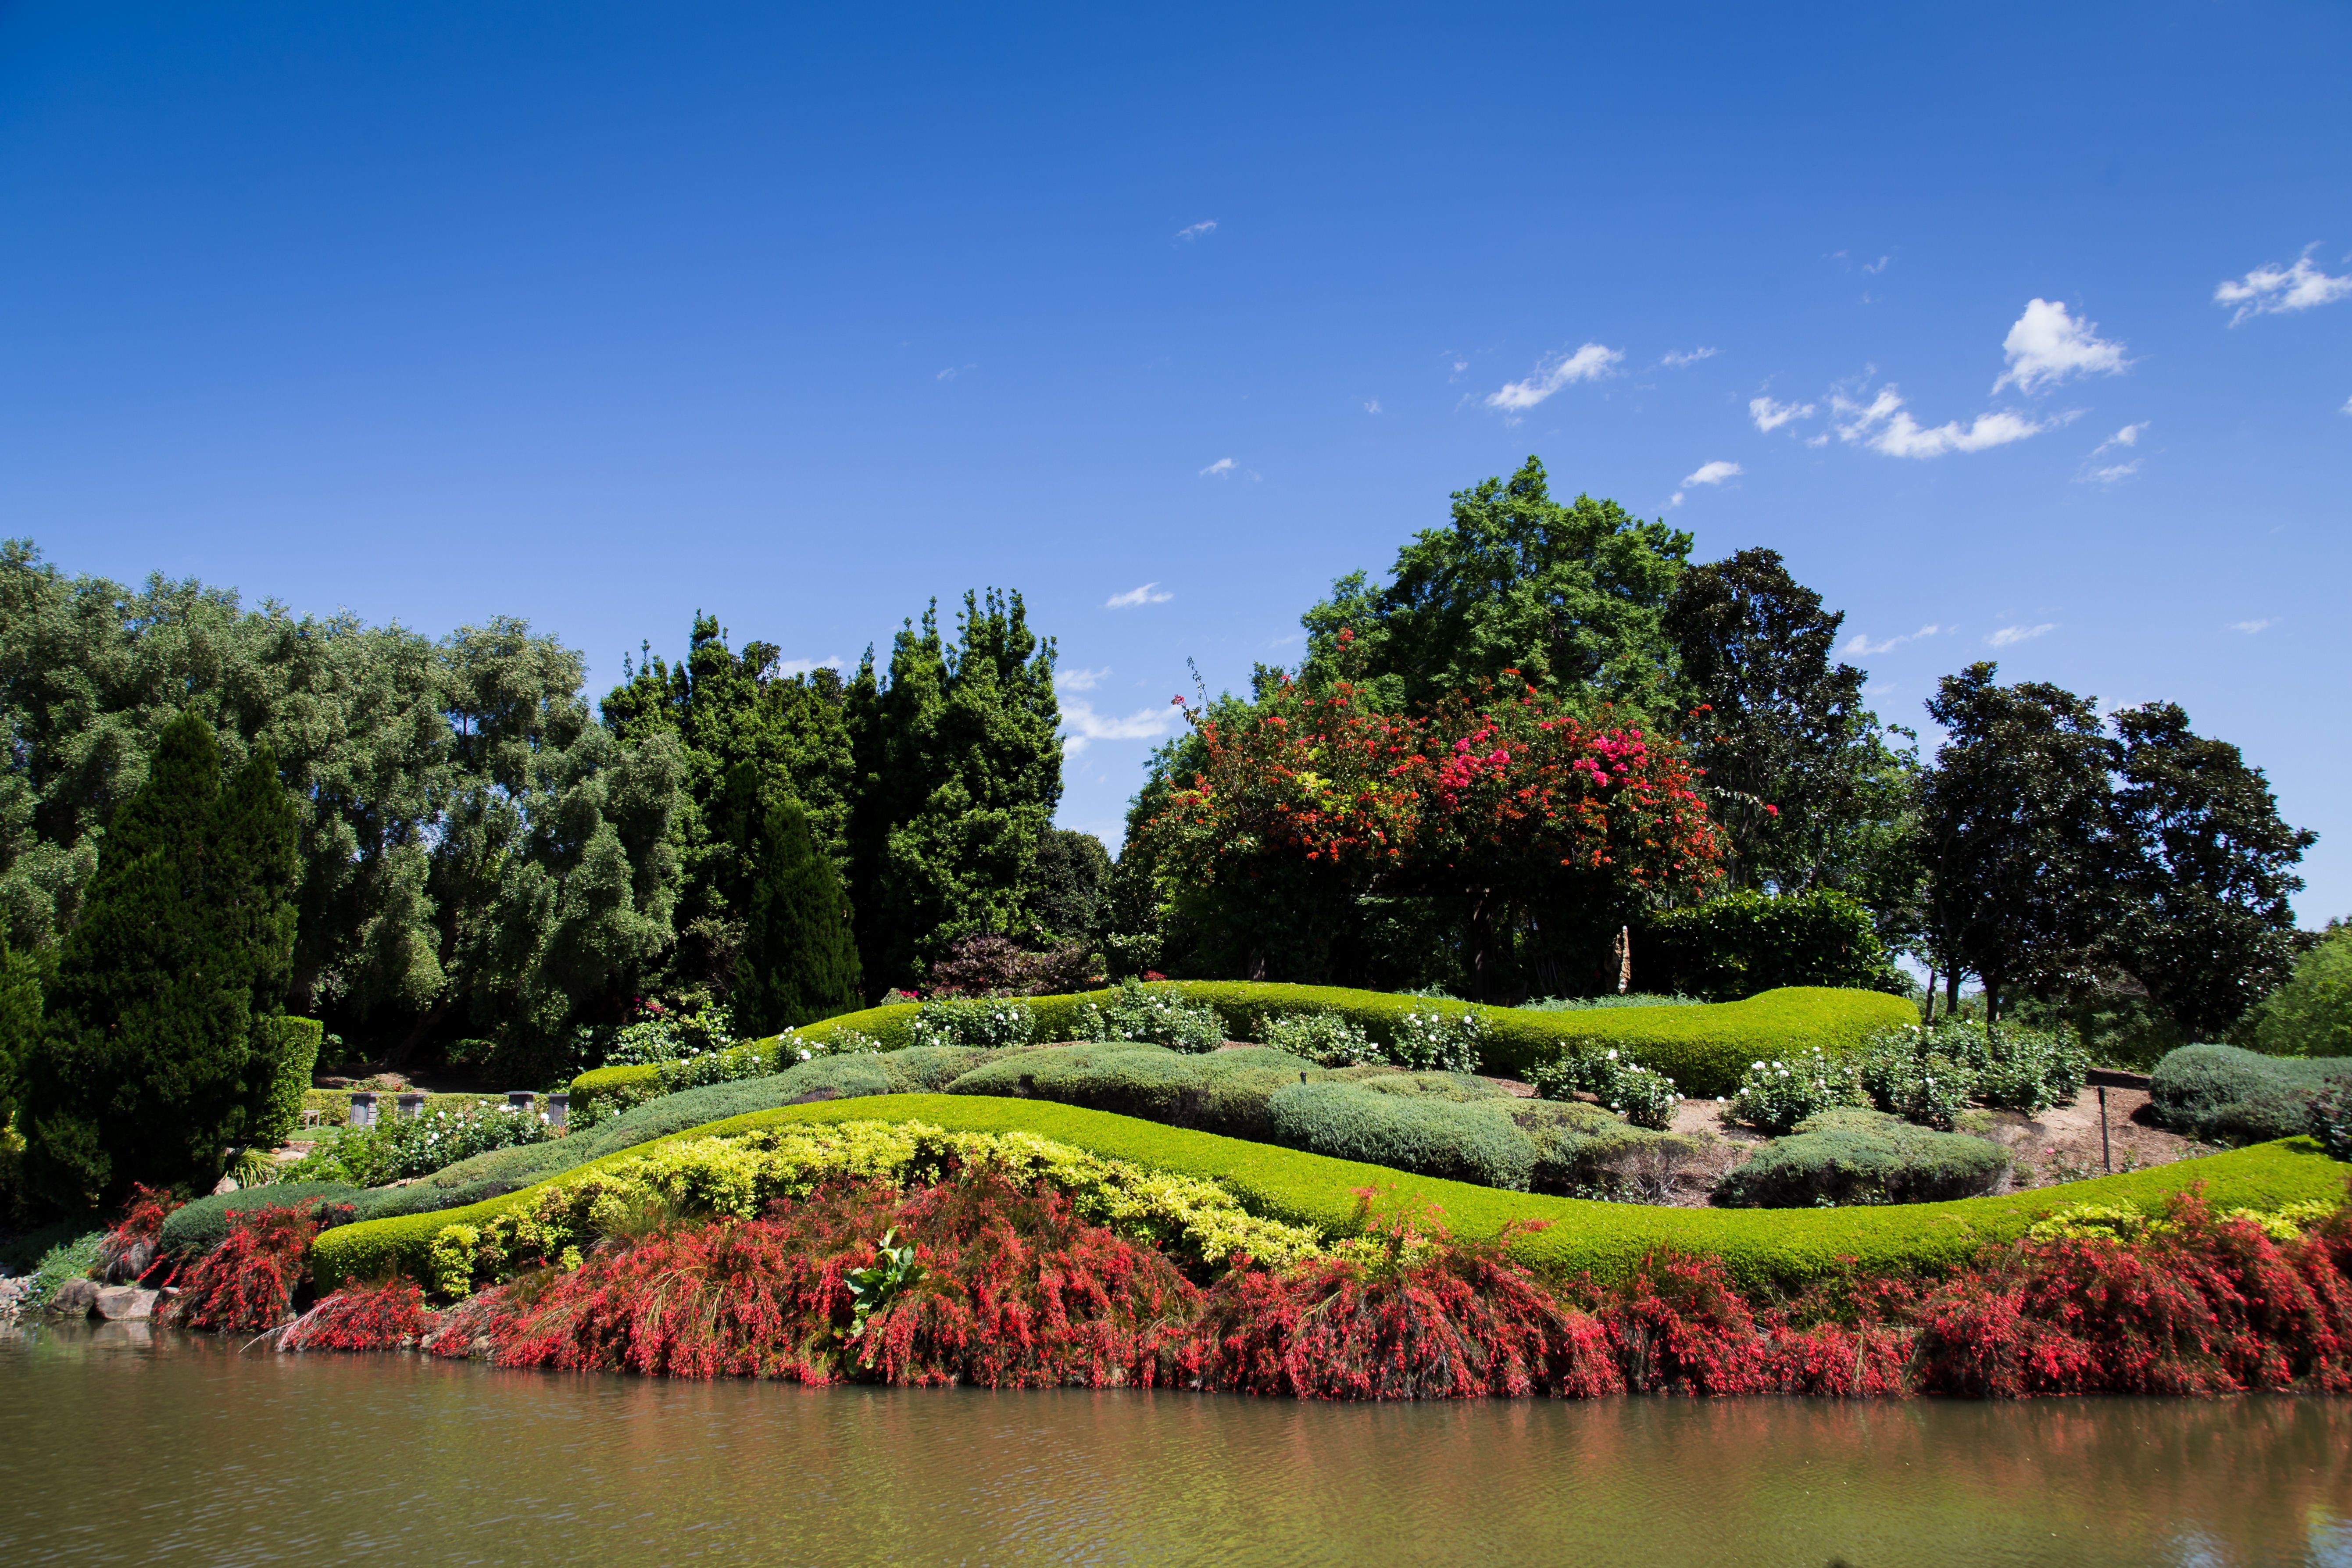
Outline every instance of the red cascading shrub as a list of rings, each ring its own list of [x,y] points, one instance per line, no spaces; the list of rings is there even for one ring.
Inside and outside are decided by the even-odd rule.
[[[272,1205],[252,1213],[229,1210],[227,1237],[187,1270],[169,1315],[186,1327],[250,1332],[275,1327],[289,1319],[294,1292],[305,1277],[307,1254],[320,1225],[316,1210]]]
[[[1919,1307],[1921,1386],[1924,1391],[1999,1397],[2104,1392],[2200,1395],[2297,1387],[2336,1392],[2352,1384],[2352,1293],[2347,1286],[2347,1211],[2292,1242],[2277,1244],[2250,1221],[2218,1219],[2199,1194],[2176,1197],[2163,1230],[2129,1242],[2103,1238],[2020,1242],[1927,1295]]]
[[[499,1365],[620,1370],[696,1377],[743,1375],[821,1383],[860,1374],[894,1384],[969,1384],[991,1387],[1152,1384],[1197,1310],[1198,1292],[1158,1250],[1077,1219],[1065,1196],[1042,1186],[1025,1190],[985,1171],[905,1193],[882,1186],[835,1184],[803,1203],[773,1205],[766,1217],[658,1232],[628,1247],[592,1256],[579,1270],[518,1280],[485,1324]],[[878,1261],[877,1238],[892,1229],[914,1245],[921,1273],[856,1323],[848,1274]]]
[[[99,1249],[99,1261],[108,1279],[142,1279],[158,1264],[155,1252],[164,1221],[183,1204],[171,1191],[134,1184],[120,1218],[102,1238]]]
[[[1548,1394],[1583,1398],[1624,1391],[1603,1326],[1559,1300],[1507,1254],[1508,1236],[1486,1244],[1451,1239],[1431,1213],[1384,1215],[1370,1227],[1385,1254],[1370,1263],[1342,1258],[1316,1260],[1279,1273],[1236,1267],[1210,1295],[1202,1321],[1178,1359],[1185,1381],[1197,1387],[1316,1398],[1400,1399]]]
[[[347,1280],[342,1289],[326,1297],[288,1325],[278,1341],[280,1351],[371,1351],[394,1348],[421,1337],[436,1324],[435,1314],[425,1308],[421,1289],[413,1281],[397,1279],[368,1286]]]

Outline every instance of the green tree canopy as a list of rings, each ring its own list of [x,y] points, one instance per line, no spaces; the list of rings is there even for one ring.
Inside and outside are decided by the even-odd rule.
[[[1493,478],[1452,497],[1452,527],[1423,531],[1400,550],[1386,587],[1373,587],[1360,572],[1337,581],[1330,597],[1305,613],[1307,650],[1302,675],[1310,686],[1322,684],[1339,670],[1338,633],[1349,628],[1358,649],[1349,661],[1371,701],[1391,711],[1416,710],[1451,692],[1475,692],[1512,668],[1580,715],[1612,701],[1636,721],[1669,718],[1677,711],[1675,653],[1663,616],[1691,548],[1692,535],[1633,517],[1614,502],[1582,496],[1564,506],[1551,499],[1543,466],[1533,457],[1510,479]]]
[[[2109,937],[2114,953],[2191,1039],[2215,1039],[2289,974],[2298,947],[2290,897],[2305,885],[2293,868],[2318,836],[2285,825],[2262,771],[2247,766],[2237,746],[2195,735],[2179,706],[2158,702],[2122,710],[2114,719],[2121,747],[2117,800],[2126,915]]]
[[[114,812],[80,920],[62,942],[41,1033],[23,1072],[27,1183],[58,1206],[77,1210],[119,1194],[133,1181],[210,1185],[227,1146],[240,1142],[268,1111],[282,1034],[268,1024],[282,1009],[292,970],[299,817],[266,747],[254,751],[224,786],[221,751],[210,722],[188,712],[164,727],[142,784]]]
[[[2297,960],[2287,980],[2244,1017],[2234,1033],[2235,1043],[2275,1056],[2352,1057],[2352,926],[2331,921],[2326,932]]]

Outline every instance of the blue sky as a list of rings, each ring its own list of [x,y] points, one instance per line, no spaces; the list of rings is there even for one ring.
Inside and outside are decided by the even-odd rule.
[[[1192,656],[1213,688],[1296,653],[1297,615],[1343,571],[1382,568],[1412,530],[1444,522],[1447,493],[1540,454],[1562,492],[1591,491],[1695,531],[1701,559],[1769,543],[1848,617],[1885,718],[1914,724],[1936,677],[1978,657],[2119,703],[2169,697],[2270,773],[2291,820],[2320,829],[2303,919],[2352,912],[2352,821],[2343,719],[2352,372],[2352,9],[2317,4],[1926,7],[872,7],[12,5],[0,14],[0,523],[68,568],[134,578],[154,569],[433,631],[509,612],[586,650],[599,692],[642,638],[674,655],[698,607],[802,660],[855,659],[931,595],[1014,586],[1061,646],[1075,750],[1064,820],[1110,837]]]

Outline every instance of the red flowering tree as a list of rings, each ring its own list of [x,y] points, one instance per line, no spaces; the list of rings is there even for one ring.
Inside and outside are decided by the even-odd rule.
[[[1614,723],[1608,709],[1588,721],[1507,671],[1511,685],[1444,700],[1419,715],[1379,712],[1346,680],[1314,692],[1284,677],[1261,686],[1256,702],[1192,716],[1202,763],[1139,832],[1170,900],[1191,906],[1200,924],[1223,921],[1259,939],[1255,952],[1282,952],[1301,973],[1329,973],[1313,952],[1366,900],[1435,899],[1451,911],[1473,989],[1489,994],[1512,945],[1546,921],[1553,931],[1601,930],[1657,898],[1695,891],[1715,877],[1721,848],[1687,763],[1675,744]]]

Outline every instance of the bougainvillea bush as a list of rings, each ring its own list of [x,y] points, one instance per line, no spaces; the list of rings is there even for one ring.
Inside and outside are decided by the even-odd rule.
[[[1433,900],[1460,932],[1462,969],[1474,994],[1486,994],[1525,940],[1569,941],[1569,925],[1612,926],[1651,900],[1699,891],[1716,879],[1721,849],[1689,764],[1675,743],[1618,721],[1609,710],[1580,718],[1512,673],[1507,685],[1447,700],[1418,713],[1381,712],[1349,681],[1313,690],[1280,675],[1263,681],[1255,702],[1192,714],[1202,766],[1175,785],[1135,833],[1141,863],[1154,866],[1162,894],[1200,928],[1224,931],[1245,948],[1253,973],[1284,968],[1292,978],[1326,978],[1341,961],[1336,950],[1381,900]]]

